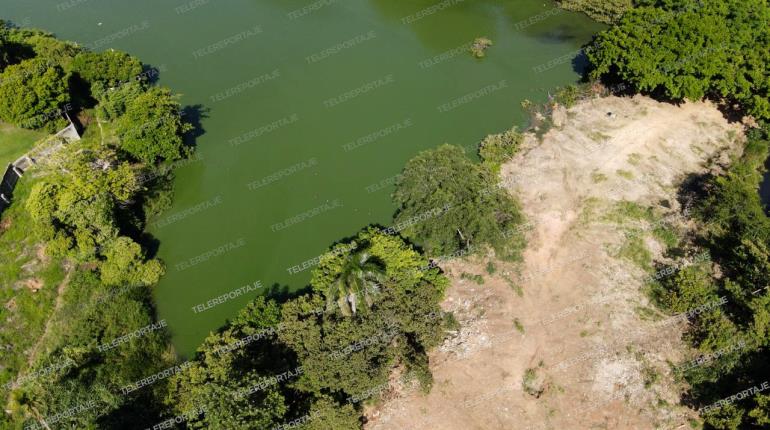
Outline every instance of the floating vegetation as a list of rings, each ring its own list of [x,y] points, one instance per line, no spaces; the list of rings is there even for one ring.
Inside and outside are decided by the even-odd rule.
[[[470,48],[470,50],[474,57],[481,58],[485,57],[485,52],[489,47],[493,45],[493,42],[489,39],[485,37],[476,38]]]

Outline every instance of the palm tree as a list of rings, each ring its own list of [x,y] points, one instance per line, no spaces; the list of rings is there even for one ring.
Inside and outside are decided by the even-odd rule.
[[[344,315],[356,315],[359,296],[363,296],[367,307],[371,307],[374,301],[374,297],[378,294],[386,278],[384,265],[381,260],[373,256],[364,250],[360,250],[346,255],[345,264],[334,282],[329,287],[327,294],[327,306],[331,307],[335,301]]]

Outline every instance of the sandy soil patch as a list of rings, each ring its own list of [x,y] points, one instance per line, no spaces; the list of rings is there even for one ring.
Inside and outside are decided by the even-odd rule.
[[[675,429],[685,424],[692,411],[678,405],[679,397],[667,360],[677,362],[685,350],[680,338],[684,323],[663,323],[649,316],[655,313],[642,291],[646,271],[620,253],[628,239],[628,230],[602,218],[618,201],[625,200],[656,207],[662,220],[673,225],[681,221],[681,210],[673,193],[686,174],[703,171],[719,155],[735,149],[741,127],[729,124],[715,107],[709,103],[664,104],[639,96],[632,98],[611,97],[588,100],[561,114],[561,125],[549,131],[540,142],[529,136],[525,149],[502,169],[503,186],[519,197],[531,225],[523,263],[511,266],[495,261],[495,274],[486,273],[487,259],[448,262],[445,267],[453,282],[443,307],[454,312],[463,327],[430,356],[436,384],[429,396],[412,391],[370,410],[367,429]],[[647,232],[653,228],[649,223],[634,221],[651,256],[659,257],[664,246]],[[463,273],[484,275],[484,285],[460,277]]]

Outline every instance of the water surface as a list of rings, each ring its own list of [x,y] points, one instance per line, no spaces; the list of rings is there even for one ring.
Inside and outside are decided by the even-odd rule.
[[[231,0],[182,2],[162,0],[3,0],[2,17],[55,32],[61,37],[102,49],[122,49],[163,70],[159,82],[183,94],[182,102],[203,111],[202,126],[205,132],[197,141],[200,160],[177,170],[175,205],[151,231],[160,241],[159,256],[168,264],[168,272],[156,289],[159,316],[168,321],[179,352],[189,355],[208,332],[220,326],[256,294],[274,285],[294,291],[307,284],[311,270],[300,271],[302,263],[322,253],[332,242],[352,235],[369,223],[389,224],[394,210],[390,202],[391,180],[413,154],[446,142],[469,147],[486,135],[524,122],[521,100],[543,101],[556,86],[574,82],[579,77],[572,62],[577,49],[602,27],[581,15],[555,10],[552,2],[540,0],[490,1],[339,0],[313,3],[306,0]],[[474,59],[461,47],[481,35],[495,41],[484,60]],[[209,307],[207,301],[259,281],[263,287]],[[174,219],[165,218],[192,208],[197,208]],[[359,88],[357,97],[339,96]],[[343,43],[341,49],[324,50]],[[444,60],[430,60],[445,53]]]

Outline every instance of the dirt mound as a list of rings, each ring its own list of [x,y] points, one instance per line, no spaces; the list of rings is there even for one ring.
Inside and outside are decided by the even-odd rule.
[[[664,104],[640,96],[632,98],[610,97],[585,101],[562,113],[563,123],[546,134],[541,143],[531,135],[520,154],[502,168],[503,185],[519,198],[532,227],[523,263],[515,267],[492,261],[496,270],[487,270],[488,259],[449,262],[445,268],[453,281],[444,308],[454,311],[462,327],[430,356],[436,384],[428,396],[413,392],[385,403],[373,411],[367,429],[647,429],[680,427],[693,412],[678,405],[680,387],[675,386],[667,360],[678,361],[685,350],[680,338],[684,322],[664,320],[648,303],[642,290],[651,259],[660,257],[667,229],[683,222],[675,195],[676,187],[687,174],[706,170],[709,161],[739,146],[740,126],[728,124],[718,110],[708,103]],[[485,275],[484,285],[473,283],[465,273]]]

